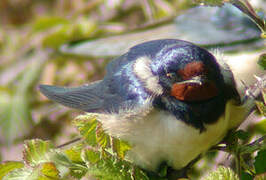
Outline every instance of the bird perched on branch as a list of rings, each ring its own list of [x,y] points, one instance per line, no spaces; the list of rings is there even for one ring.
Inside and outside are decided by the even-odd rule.
[[[251,106],[242,104],[235,84],[234,75],[227,64],[221,59],[217,58],[207,50],[185,41],[173,39],[161,39],[147,42],[134,46],[126,53],[110,62],[107,66],[107,72],[104,79],[90,84],[72,88],[61,87],[46,85],[40,85],[41,92],[50,99],[65,106],[82,110],[91,113],[95,113],[102,124],[105,131],[113,136],[129,142],[133,146],[127,155],[134,163],[147,170],[156,171],[161,163],[166,163],[174,169],[181,169],[198,156],[223,139],[227,132],[241,123],[250,110]]]

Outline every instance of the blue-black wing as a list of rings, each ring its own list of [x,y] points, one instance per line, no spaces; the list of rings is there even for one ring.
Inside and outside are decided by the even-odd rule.
[[[106,84],[101,80],[88,85],[84,85],[82,86],[69,88],[65,87],[52,86],[48,85],[40,85],[40,91],[47,97],[52,100],[65,106],[73,108],[82,110],[88,112],[107,112],[118,111],[119,104],[123,101],[119,94],[114,93],[110,95],[108,84]]]

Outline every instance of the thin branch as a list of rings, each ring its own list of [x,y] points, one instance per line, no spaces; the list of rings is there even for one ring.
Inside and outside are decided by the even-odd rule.
[[[58,146],[55,147],[58,148],[62,148],[68,145],[72,144],[81,140],[83,138],[79,137],[77,138],[72,140]]]

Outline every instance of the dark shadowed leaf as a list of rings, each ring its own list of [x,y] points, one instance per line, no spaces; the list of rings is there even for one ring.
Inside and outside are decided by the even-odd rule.
[[[254,162],[255,169],[257,174],[261,174],[266,172],[266,150],[260,150],[255,158],[255,164]]]

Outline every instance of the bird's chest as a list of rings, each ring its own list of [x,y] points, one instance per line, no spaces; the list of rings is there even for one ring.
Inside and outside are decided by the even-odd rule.
[[[128,158],[134,161],[138,165],[146,169],[155,170],[161,162],[166,162],[175,169],[179,169],[185,166],[200,154],[208,150],[212,146],[219,142],[224,136],[228,127],[226,120],[224,118],[220,118],[215,124],[210,125],[206,125],[206,131],[201,132],[193,127],[186,124],[182,121],[176,119],[176,117],[165,111],[161,111],[153,109],[148,112],[141,112],[131,116],[115,115],[107,117],[100,117],[101,121],[105,129],[112,135],[127,141],[132,144],[132,148],[130,152],[128,152]]]

